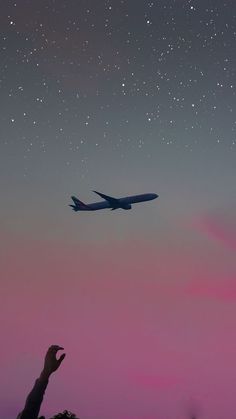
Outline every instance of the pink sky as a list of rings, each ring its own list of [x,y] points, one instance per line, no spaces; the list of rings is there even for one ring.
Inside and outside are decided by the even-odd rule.
[[[235,397],[236,371],[235,363],[236,341],[235,321],[236,309],[235,303],[236,297],[234,252],[202,234],[201,229],[195,232],[192,241],[182,240],[181,245],[176,241],[155,242],[123,241],[106,244],[67,243],[48,241],[36,241],[23,236],[7,236],[1,248],[1,327],[3,338],[1,349],[2,368],[0,416],[13,419],[22,406],[26,395],[40,371],[45,350],[52,343],[64,345],[67,356],[60,370],[52,379],[42,407],[42,414],[50,415],[66,408],[76,412],[83,418],[106,419],[163,418],[184,417],[190,399],[197,399],[202,407],[202,417],[221,418],[228,412],[236,411]],[[185,237],[194,231],[184,229]]]

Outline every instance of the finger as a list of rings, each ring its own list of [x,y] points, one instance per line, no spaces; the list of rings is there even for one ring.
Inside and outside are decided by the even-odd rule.
[[[51,345],[50,348],[55,349],[64,349],[59,345]]]
[[[60,365],[65,357],[66,355],[67,354],[62,354],[58,360],[58,364]]]
[[[60,350],[64,350],[64,348],[58,345],[53,345],[48,349],[51,351],[52,351],[56,352]]]

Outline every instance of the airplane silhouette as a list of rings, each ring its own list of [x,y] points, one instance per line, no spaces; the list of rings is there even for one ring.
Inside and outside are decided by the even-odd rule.
[[[109,208],[113,210],[120,208],[125,210],[129,210],[132,208],[131,204],[136,203],[152,200],[158,197],[158,195],[154,193],[149,193],[138,195],[131,196],[120,198],[115,198],[96,191],[92,191],[94,192],[104,199],[104,201],[92,203],[93,204],[86,204],[84,203],[74,196],[70,196],[74,204],[69,205],[75,212],[80,211],[94,211],[102,209]]]

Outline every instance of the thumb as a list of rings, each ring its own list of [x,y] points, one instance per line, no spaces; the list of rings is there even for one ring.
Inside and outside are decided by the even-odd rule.
[[[58,364],[60,365],[64,359],[66,355],[67,354],[62,354],[58,360]]]

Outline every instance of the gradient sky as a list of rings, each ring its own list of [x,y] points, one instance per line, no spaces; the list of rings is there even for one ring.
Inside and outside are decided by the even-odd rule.
[[[41,370],[45,351],[52,344],[64,345],[67,356],[60,369],[52,378],[41,411],[47,418],[65,408],[74,411],[83,419],[187,419],[192,412],[209,419],[235,418],[236,364],[236,119],[235,114],[236,94],[236,0],[14,0],[7,0],[1,5],[0,22],[0,183],[1,187],[0,300],[1,350],[0,418],[14,419],[23,406],[27,394]],[[160,197],[152,202],[134,205],[131,211],[102,211],[95,213],[73,213],[68,206],[72,194],[87,203],[98,201],[93,189],[118,197],[149,192],[157,193]]]

